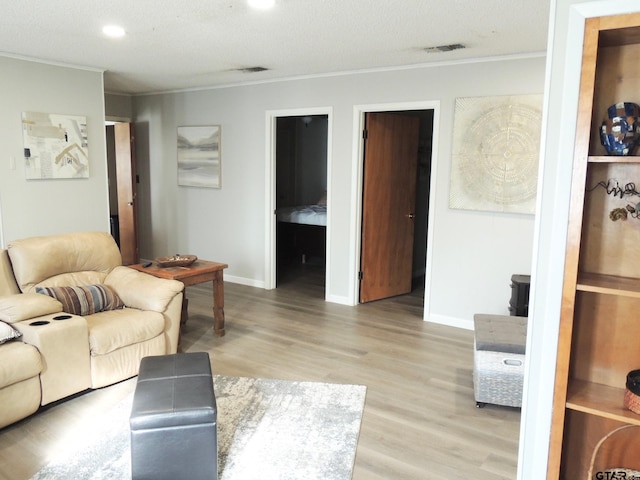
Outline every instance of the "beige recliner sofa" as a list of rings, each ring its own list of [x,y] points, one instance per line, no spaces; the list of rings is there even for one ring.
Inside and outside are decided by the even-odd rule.
[[[35,412],[40,407],[41,391],[39,377],[43,365],[40,354],[36,348],[19,340],[14,340],[0,345],[0,406],[0,427],[4,426],[19,420]],[[20,290],[14,280],[8,255],[6,250],[0,250],[0,310],[7,305],[5,301],[19,294]]]
[[[121,265],[120,252],[113,238],[107,232],[82,232],[24,239],[10,242],[6,250],[0,250],[0,319],[22,334],[21,338],[0,344],[0,428],[32,414],[41,406],[91,388],[103,387],[137,375],[140,361],[144,356],[169,354],[177,352],[184,285],[180,282],[157,278]]]

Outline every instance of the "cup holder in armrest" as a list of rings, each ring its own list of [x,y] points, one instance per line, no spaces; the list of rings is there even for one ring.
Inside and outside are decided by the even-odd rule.
[[[29,325],[34,326],[39,326],[46,325],[50,323],[49,321],[41,320],[39,321],[35,321],[30,323]]]
[[[53,320],[59,321],[62,320],[70,319],[71,317],[71,315],[60,315],[53,317]]]

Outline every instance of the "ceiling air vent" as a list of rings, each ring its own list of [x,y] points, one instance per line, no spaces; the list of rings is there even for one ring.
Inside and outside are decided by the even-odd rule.
[[[239,68],[238,71],[245,73],[255,73],[264,71],[268,70],[268,68],[260,66],[255,66],[253,67]]]
[[[429,53],[440,52],[447,52],[455,50],[462,49],[466,48],[466,46],[462,44],[458,43],[455,44],[441,45],[440,46],[430,47],[425,48],[424,50]]]

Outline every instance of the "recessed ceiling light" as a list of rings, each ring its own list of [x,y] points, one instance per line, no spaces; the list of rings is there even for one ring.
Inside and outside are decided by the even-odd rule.
[[[275,4],[275,0],[248,0],[248,4],[252,7],[258,9],[267,9],[273,7]]]
[[[125,30],[121,27],[114,25],[108,25],[102,28],[102,30],[104,34],[110,37],[116,38],[123,37],[125,34]]]

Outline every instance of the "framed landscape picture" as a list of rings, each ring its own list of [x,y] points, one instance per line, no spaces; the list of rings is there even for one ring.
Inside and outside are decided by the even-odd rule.
[[[221,159],[220,148],[221,130],[219,125],[213,126],[180,126],[177,130],[178,185],[183,186],[215,188],[221,188]]]

